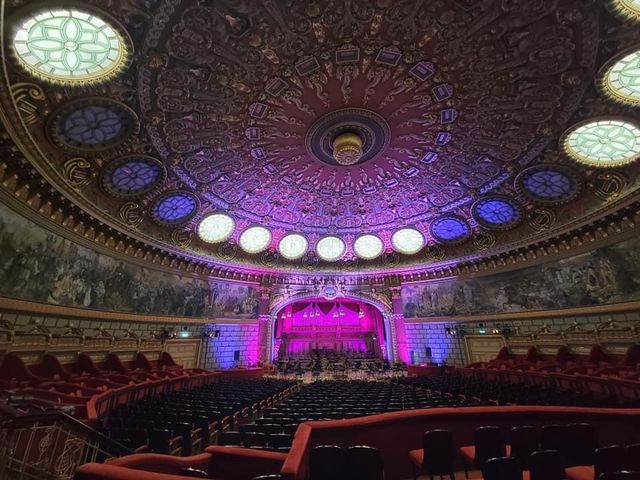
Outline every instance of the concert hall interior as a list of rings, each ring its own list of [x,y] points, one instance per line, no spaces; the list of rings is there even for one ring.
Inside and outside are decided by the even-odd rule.
[[[640,480],[640,0],[1,0],[0,15],[0,480],[179,480],[189,478],[220,480]]]

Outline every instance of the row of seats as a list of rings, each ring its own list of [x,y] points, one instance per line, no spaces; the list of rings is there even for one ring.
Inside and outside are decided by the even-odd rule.
[[[600,447],[597,432],[593,425],[585,423],[565,425],[546,425],[538,428],[531,426],[518,426],[511,429],[507,438],[500,428],[493,426],[484,426],[475,430],[473,445],[462,446],[457,450],[464,463],[467,478],[470,465],[482,471],[484,480],[522,480],[524,471],[526,478],[533,480],[596,480],[603,474],[616,473],[620,471],[640,471],[640,443],[624,447],[616,446]],[[409,457],[414,468],[414,479],[418,472],[430,475],[447,475],[453,480],[455,475],[456,452],[452,435],[448,430],[438,429],[425,432],[423,439],[423,448],[410,451]]]
[[[146,397],[137,402],[116,407],[102,421],[101,430],[105,434],[136,451],[150,451],[158,453],[179,453],[186,456],[215,441],[215,436],[220,432],[234,427],[237,418],[264,408],[287,390],[297,385],[294,381],[269,379],[243,381],[237,380],[223,380],[194,389],[180,390],[165,394]]]

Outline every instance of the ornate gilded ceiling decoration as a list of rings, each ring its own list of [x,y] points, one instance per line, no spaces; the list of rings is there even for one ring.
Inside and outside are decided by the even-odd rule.
[[[599,7],[576,0],[460,0],[444,1],[384,0],[246,1],[149,0],[142,3],[89,0],[82,9],[26,5],[8,12],[16,56],[6,58],[12,91],[24,125],[23,145],[31,145],[29,160],[81,209],[149,245],[226,267],[349,271],[424,268],[441,261],[466,260],[503,252],[604,215],[613,204],[634,193],[640,139],[631,109],[637,97],[637,48],[629,50],[634,29]],[[614,186],[592,167],[620,167],[625,181]],[[4,97],[1,108],[10,112],[13,104]],[[598,39],[600,31],[609,31],[606,45]],[[57,82],[42,89],[37,80]],[[45,92],[32,97],[19,92]]]

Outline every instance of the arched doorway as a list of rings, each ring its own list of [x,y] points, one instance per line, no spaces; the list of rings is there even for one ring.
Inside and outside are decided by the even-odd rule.
[[[339,352],[363,352],[391,362],[397,361],[397,351],[390,310],[387,306],[377,300],[355,296],[343,296],[333,299],[328,299],[314,295],[301,294],[284,299],[272,306],[269,321],[267,349],[269,360],[273,362],[280,356],[302,354],[311,350],[331,350]]]

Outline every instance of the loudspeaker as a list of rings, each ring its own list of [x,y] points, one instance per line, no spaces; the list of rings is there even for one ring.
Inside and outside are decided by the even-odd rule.
[[[431,357],[432,355],[432,348],[427,346],[426,348],[425,346],[425,353],[426,357]]]
[[[234,361],[239,361],[240,359],[240,351],[234,351]]]

